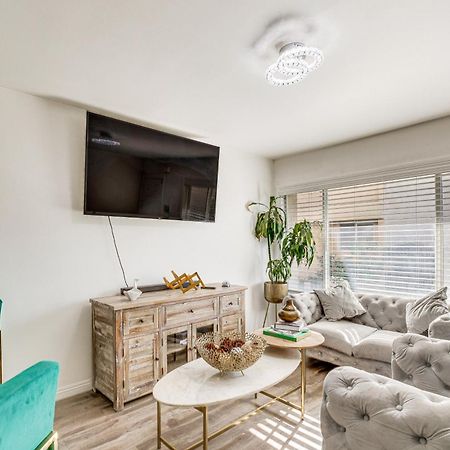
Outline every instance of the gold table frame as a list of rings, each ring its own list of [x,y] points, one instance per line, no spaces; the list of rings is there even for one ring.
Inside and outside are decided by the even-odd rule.
[[[198,406],[193,408],[202,413],[203,431],[202,439],[183,450],[192,450],[202,445],[204,450],[208,450],[208,442],[213,439],[221,435],[225,432],[244,422],[272,404],[276,402],[280,402],[288,406],[301,412],[301,420],[304,420],[306,388],[306,348],[298,348],[301,354],[300,369],[300,385],[285,392],[278,396],[265,391],[260,391],[259,393],[272,399],[262,405],[238,418],[210,434],[208,434],[208,406]],[[163,443],[169,450],[178,450],[172,445],[162,436],[161,423],[161,403],[157,401],[157,449],[161,449]],[[299,390],[301,393],[301,402],[300,406],[285,399],[289,395]],[[258,393],[255,396],[256,399]]]

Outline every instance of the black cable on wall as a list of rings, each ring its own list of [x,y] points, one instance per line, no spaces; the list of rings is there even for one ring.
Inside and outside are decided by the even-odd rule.
[[[125,274],[124,268],[122,263],[118,248],[116,241],[115,235],[112,223],[111,218],[112,217],[108,216],[108,219],[110,227],[114,245],[117,256],[121,269],[124,281],[127,288],[129,287]]]

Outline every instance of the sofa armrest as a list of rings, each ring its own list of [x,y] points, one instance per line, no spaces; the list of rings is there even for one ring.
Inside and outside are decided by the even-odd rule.
[[[423,336],[415,334],[406,334],[394,340],[391,366],[392,368],[392,378],[414,386],[420,389],[445,396],[450,398],[450,341],[445,340],[433,339]]]
[[[0,448],[5,449],[24,450],[35,449],[48,435],[53,429],[56,393],[59,368],[57,362],[42,361],[27,369],[0,386]]]
[[[432,321],[429,327],[428,332],[428,336],[432,338],[450,340],[450,314],[445,314]]]
[[[323,450],[380,450],[419,449],[423,448],[436,449],[450,448],[450,399],[445,397],[427,392],[380,375],[368,373],[352,367],[339,367],[329,372],[324,382],[324,393],[321,412],[321,426],[323,437]]]

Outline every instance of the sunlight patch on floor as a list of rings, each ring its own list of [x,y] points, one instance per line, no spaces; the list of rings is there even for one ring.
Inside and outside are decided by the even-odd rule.
[[[306,415],[303,421],[300,420],[300,415],[292,414],[293,411],[288,411],[282,410],[278,412],[292,422],[288,422],[274,418],[265,418],[249,429],[250,433],[273,448],[279,450],[287,449],[298,450],[321,450],[322,446],[322,436],[320,430],[320,423],[316,418]],[[293,426],[292,421],[297,424]]]

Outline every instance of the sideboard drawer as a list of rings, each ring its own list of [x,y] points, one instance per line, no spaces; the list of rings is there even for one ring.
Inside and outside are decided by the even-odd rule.
[[[213,317],[216,313],[217,298],[204,299],[206,300],[191,301],[178,304],[169,305],[164,307],[164,325],[172,325],[182,323],[189,323],[197,320],[201,318]]]
[[[242,299],[242,294],[232,294],[220,297],[220,311],[223,315],[223,313],[233,312],[237,311],[241,309]]]
[[[226,316],[220,318],[220,327],[219,331],[222,333],[233,332],[241,332],[243,331],[242,322],[242,315],[240,314],[235,314]]]
[[[146,334],[155,330],[158,328],[158,317],[156,308],[136,308],[131,310],[125,310],[123,314],[123,321],[124,325],[123,329],[123,333],[125,337],[138,335],[142,334]]]

